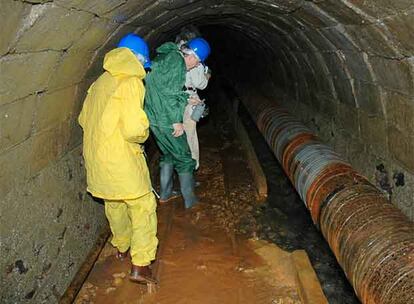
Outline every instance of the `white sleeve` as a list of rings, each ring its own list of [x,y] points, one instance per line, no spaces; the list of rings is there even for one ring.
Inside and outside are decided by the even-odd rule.
[[[204,89],[206,88],[208,84],[208,80],[204,72],[204,66],[200,63],[198,66],[194,68],[187,72],[186,77],[186,81],[185,86],[203,90]]]

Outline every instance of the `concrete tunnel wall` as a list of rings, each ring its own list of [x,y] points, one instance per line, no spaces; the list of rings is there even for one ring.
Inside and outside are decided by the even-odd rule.
[[[0,12],[0,139],[1,303],[54,303],[63,293],[106,222],[101,205],[91,200],[85,191],[85,179],[80,147],[82,134],[76,120],[87,88],[100,72],[103,57],[125,33],[136,32],[146,37],[153,48],[176,33],[182,25],[191,23],[203,27],[213,46],[212,63],[218,73],[234,84],[241,98],[247,94],[268,97],[281,101],[371,180],[390,195],[390,199],[410,218],[414,220],[414,3],[410,0],[372,0],[362,1],[340,0],[298,0],[250,1],[246,0],[164,1],[142,0],[1,0]]]

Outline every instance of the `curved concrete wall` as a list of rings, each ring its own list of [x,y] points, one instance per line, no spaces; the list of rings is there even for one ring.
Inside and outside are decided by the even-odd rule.
[[[100,72],[103,55],[127,32],[136,32],[146,37],[153,48],[174,35],[183,25],[192,23],[201,27],[212,42],[214,54],[210,61],[216,71],[233,82],[241,94],[264,94],[281,100],[339,152],[345,155],[352,164],[388,193],[392,201],[410,218],[414,218],[414,85],[413,77],[414,25],[414,3],[409,0],[330,1],[278,0],[249,1],[219,0],[134,1],[127,0],[2,0],[0,12],[0,193],[2,302],[53,303],[62,294],[105,222],[101,206],[85,194],[84,175],[80,153],[81,132],[76,122],[86,89]]]

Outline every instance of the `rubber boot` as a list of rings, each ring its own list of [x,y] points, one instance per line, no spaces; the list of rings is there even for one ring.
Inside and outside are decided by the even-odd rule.
[[[181,192],[183,196],[185,205],[185,208],[191,208],[198,201],[194,191],[194,186],[195,186],[193,173],[180,173],[179,176],[180,186]]]
[[[152,271],[149,266],[140,266],[132,265],[129,279],[134,282],[142,284],[156,284],[158,283],[154,277],[153,276]]]
[[[160,199],[159,199],[161,203],[166,202],[171,199],[173,198],[173,174],[174,170],[173,165],[174,164],[164,163],[160,165]]]

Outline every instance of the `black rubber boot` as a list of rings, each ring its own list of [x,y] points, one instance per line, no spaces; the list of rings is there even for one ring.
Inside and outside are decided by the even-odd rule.
[[[195,186],[193,173],[180,173],[179,176],[180,186],[181,192],[183,196],[185,205],[186,208],[190,208],[195,204],[196,204],[198,200],[195,194],[194,190],[194,186]]]
[[[173,186],[173,175],[174,169],[172,164],[166,163],[164,163],[160,165],[160,202],[165,202],[171,199],[172,199],[173,193],[172,194]]]

